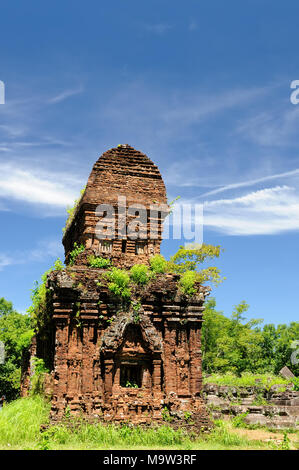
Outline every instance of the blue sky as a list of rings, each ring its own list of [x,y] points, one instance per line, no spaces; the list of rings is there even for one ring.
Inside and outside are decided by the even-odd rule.
[[[61,239],[65,218],[65,207],[71,204],[85,184],[93,164],[102,152],[119,144],[127,143],[144,152],[160,167],[170,200],[180,195],[183,202],[204,203],[204,242],[222,245],[225,250],[217,263],[227,280],[213,292],[219,309],[229,316],[234,305],[245,299],[250,305],[248,317],[257,317],[273,323],[298,321],[299,281],[298,275],[299,187],[299,106],[290,102],[291,82],[299,78],[299,56],[297,51],[299,6],[297,2],[253,0],[245,2],[230,0],[148,1],[60,1],[44,2],[28,0],[2,3],[0,21],[0,79],[6,84],[6,103],[0,106],[0,215],[1,219],[0,272],[0,295],[12,301],[17,309],[24,312],[30,303],[30,290],[33,284],[58,256],[63,257]],[[167,257],[176,250],[179,241],[164,241],[162,251]]]

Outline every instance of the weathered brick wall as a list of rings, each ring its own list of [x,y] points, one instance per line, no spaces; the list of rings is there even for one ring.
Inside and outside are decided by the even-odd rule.
[[[109,420],[127,420],[146,423],[156,419],[161,420],[163,407],[167,406],[175,412],[190,411],[198,414],[203,408],[203,402],[200,395],[202,385],[201,374],[201,351],[200,334],[202,319],[203,302],[208,290],[202,287],[201,292],[187,303],[177,289],[177,275],[161,275],[139,293],[142,306],[138,321],[134,321],[132,310],[119,311],[120,306],[116,304],[102,278],[100,288],[96,284],[103,270],[73,267],[64,272],[54,272],[49,275],[49,283],[53,305],[53,320],[56,326],[54,377],[54,395],[52,405],[52,419],[61,419],[68,406],[72,413],[78,414],[82,411],[91,417],[97,417]],[[142,384],[136,389],[128,388],[121,385],[121,364],[135,360],[143,370]]]
[[[99,238],[96,232],[96,227],[102,218],[96,216],[96,208],[101,204],[109,204],[115,209],[115,228],[117,237],[113,237],[111,256],[114,260],[114,264],[122,267],[128,267],[137,262],[148,263],[150,256],[159,253],[162,236],[162,223],[168,211],[166,192],[165,186],[157,166],[144,154],[127,145],[123,145],[109,150],[102,155],[95,164],[89,177],[85,191],[78,205],[75,216],[72,221],[67,227],[63,240],[67,260],[75,242],[83,244],[87,250],[87,255],[92,254],[102,255]],[[143,254],[136,254],[136,241],[130,233],[128,237],[122,233],[125,218],[127,226],[135,217],[128,212],[128,208],[133,205],[137,207],[140,203],[147,211],[147,225],[144,230],[139,232],[137,243],[143,241],[145,245]],[[150,209],[159,207],[164,210],[150,213]],[[122,240],[126,241],[124,253]],[[125,198],[119,205],[119,197]],[[77,260],[83,262],[85,258]]]

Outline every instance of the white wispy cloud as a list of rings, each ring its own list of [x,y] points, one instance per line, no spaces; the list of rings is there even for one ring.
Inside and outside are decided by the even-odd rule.
[[[4,269],[5,267],[10,265],[13,264],[13,259],[6,255],[7,254],[0,253],[0,271]]]
[[[23,265],[28,263],[37,262],[42,262],[48,259],[55,259],[59,257],[63,258],[63,248],[60,240],[54,240],[46,239],[38,242],[36,246],[32,250],[27,250],[17,251],[13,253],[0,253],[0,271],[8,266],[19,265]]]
[[[272,86],[254,87],[250,89],[236,88],[232,90],[220,92],[216,90],[213,94],[208,94],[199,89],[170,90],[164,92],[147,85],[139,79],[122,87],[110,97],[105,103],[101,103],[101,109],[97,116],[98,127],[107,129],[107,137],[108,141],[116,136],[120,142],[127,142],[148,153],[151,158],[161,164],[162,159],[167,160],[167,171],[169,172],[171,164],[180,163],[177,180],[188,185],[189,177],[196,184],[197,169],[211,152],[210,143],[205,139],[203,128],[214,119],[218,119],[231,109],[242,109],[248,105],[258,101],[270,92]],[[186,160],[192,157],[195,164],[190,174],[185,171]],[[184,147],[184,155],[175,149]],[[217,167],[219,169],[219,158],[216,154],[214,160],[218,160]],[[186,178],[181,178],[182,170]],[[188,156],[187,149],[191,150]],[[201,172],[202,179],[205,174]],[[126,108],[126,113],[122,112]]]
[[[162,119],[167,122],[179,121],[182,127],[202,120],[228,109],[240,106],[269,92],[272,87],[253,87],[248,89],[234,89],[221,93],[217,92],[213,95],[208,97],[201,93],[191,92],[190,94],[185,91],[184,96],[179,97],[171,103],[162,115]]]
[[[265,111],[260,111],[251,116],[244,119],[240,122],[236,129],[236,135],[240,135],[247,140],[250,140],[256,144],[266,147],[287,147],[297,145],[297,136],[299,121],[299,107],[295,106],[290,103],[288,107],[279,108]]]
[[[61,240],[51,240],[45,239],[47,240],[42,240],[38,243],[36,247],[29,251],[27,255],[25,255],[25,263],[29,258],[37,262],[42,261],[46,258],[56,258],[62,256],[63,250]]]
[[[45,172],[40,168],[31,169],[26,167],[22,168],[17,162],[4,163],[0,163],[1,182],[0,189],[0,198],[7,200],[12,200],[20,201],[32,204],[41,204],[54,207],[65,207],[68,205],[72,205],[79,191],[80,187],[79,179],[73,177],[66,173],[57,173]]]
[[[210,191],[203,194],[202,193],[202,197],[205,197],[221,193],[229,190],[236,189],[244,187],[253,186],[257,184],[277,179],[281,179],[294,176],[299,175],[299,169],[295,169],[293,170],[273,175],[270,175],[255,179],[248,181],[233,183]]]
[[[299,231],[299,193],[294,187],[284,186],[278,186],[249,193],[243,196],[230,199],[223,199],[205,202],[204,205],[204,225],[214,230],[230,235],[264,235],[276,234],[294,230]]]
[[[234,135],[233,148],[225,141],[222,148],[223,134],[219,136],[217,126],[231,109],[237,110],[239,124],[239,110],[246,115],[247,108],[260,105],[261,99],[268,95],[274,87],[266,86],[243,89],[239,88],[207,94],[198,89],[188,90],[170,90],[164,93],[138,80],[120,88],[103,101],[102,97],[97,102],[98,109],[91,119],[103,130],[102,142],[97,142],[97,149],[127,142],[144,151],[161,167],[165,166],[164,176],[175,197],[179,191],[174,191],[173,186],[183,187],[187,198],[188,188],[196,187],[196,200],[231,191],[239,197],[205,203],[207,219],[211,227],[226,233],[273,233],[277,230],[290,230],[295,222],[280,214],[281,220],[276,229],[273,200],[268,208],[261,206],[266,193],[260,193],[259,202],[248,206],[239,194],[244,188],[277,180],[280,190],[274,192],[278,208],[284,204],[278,198],[283,197],[289,201],[291,209],[295,204],[296,190],[286,190],[285,182],[289,188],[296,186],[295,178],[299,176],[298,165],[293,163],[294,170],[286,172],[283,156],[274,167],[272,155],[267,156],[270,164],[256,154],[254,159],[240,143],[249,125],[247,119]],[[39,147],[51,145],[68,145],[64,134],[48,140],[38,132],[39,138],[33,139],[39,130],[37,120],[33,122],[30,134],[24,138],[22,124],[26,108],[23,103],[21,118],[16,123],[21,129],[13,128],[19,108],[11,116],[10,127],[1,129],[13,138],[1,143],[4,154],[9,152],[10,164],[0,163],[2,182],[0,189],[0,197],[6,205],[8,200],[22,201],[35,206],[40,205],[61,209],[72,204],[86,180],[85,170],[90,171],[89,163],[77,149],[79,140],[82,149],[87,147],[82,136],[65,153]],[[52,103],[59,102],[77,92],[82,92],[81,88],[67,90],[52,98]],[[206,141],[201,131],[208,124],[217,131]],[[298,116],[294,109],[283,121],[292,127]],[[229,228],[226,224],[228,217],[222,217],[220,208],[227,207],[232,215]],[[221,156],[217,147],[215,152],[211,140],[221,142]],[[260,218],[253,217],[258,211],[253,208],[258,206],[264,216]],[[247,210],[248,219],[243,221],[244,206]],[[273,122],[267,111],[264,121]],[[251,123],[252,130],[261,123],[262,117],[258,123]],[[247,182],[240,178],[243,173],[247,175]],[[81,178],[72,175],[73,170],[75,175],[81,173]],[[28,165],[23,154],[30,160]],[[235,201],[230,204],[222,201]],[[235,129],[235,120],[231,125]],[[217,226],[216,219],[221,221]]]
[[[17,138],[24,135],[26,132],[26,127],[21,125],[18,125],[14,123],[10,123],[12,124],[1,124],[0,127],[0,131],[12,137]]]
[[[81,85],[80,87],[73,89],[64,90],[64,91],[49,99],[48,102],[48,103],[53,104],[59,103],[71,97],[72,96],[77,95],[83,92],[85,90],[84,89]]]
[[[222,185],[216,183],[219,179],[218,165],[215,159],[211,159],[204,157],[200,158],[186,158],[182,161],[175,161],[169,165],[163,179],[167,185],[177,188],[183,188],[196,187],[197,193],[199,188],[221,187]],[[200,150],[198,150],[198,151],[200,155]]]
[[[10,210],[6,205],[1,202],[0,203],[0,211],[3,212],[9,212]]]

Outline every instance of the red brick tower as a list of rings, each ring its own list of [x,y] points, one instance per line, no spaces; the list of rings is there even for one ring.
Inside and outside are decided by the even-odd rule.
[[[136,263],[147,263],[150,256],[159,253],[162,236],[162,223],[168,211],[165,186],[158,168],[147,156],[128,145],[120,145],[117,147],[106,151],[95,164],[89,177],[85,191],[76,209],[74,216],[67,225],[63,241],[67,261],[75,243],[84,245],[86,249],[86,255],[92,254],[112,258],[115,266],[128,267]],[[107,221],[114,223],[113,235],[104,237],[98,233],[97,228],[105,225]],[[143,226],[139,232],[132,232],[134,225],[133,220],[138,213],[145,218],[146,226]],[[98,205],[103,205],[102,212],[104,219],[99,216]],[[107,214],[106,205],[114,214]],[[78,262],[83,262],[82,258],[78,258]],[[130,231],[130,220],[132,227]]]
[[[107,270],[93,267],[89,263],[90,256],[110,258],[114,266],[125,268],[126,273],[133,264],[148,263],[151,257],[160,252],[162,224],[168,210],[164,183],[158,169],[147,156],[127,145],[123,145],[105,152],[95,164],[89,178],[85,191],[67,228],[63,239],[67,265],[66,269],[49,273],[47,285],[48,292],[47,307],[32,350],[37,356],[43,358],[51,372],[49,376],[52,386],[52,420],[60,420],[68,410],[75,415],[81,414],[97,420],[140,423],[163,422],[163,410],[167,409],[173,423],[179,423],[185,426],[205,426],[209,423],[201,396],[202,385],[201,364],[201,329],[205,298],[209,291],[207,287],[199,286],[195,295],[187,297],[180,290],[178,282],[180,276],[170,273],[156,274],[146,286],[131,285],[131,298],[125,302],[117,297],[111,290],[106,276]],[[129,207],[140,203],[146,211],[145,238],[131,239],[127,232],[120,237],[117,231],[123,225],[123,215],[126,215],[125,229],[135,217]],[[103,222],[97,208],[101,203],[113,208],[116,218],[116,232],[108,239],[98,237],[96,225]],[[156,214],[151,212],[151,205],[162,206]],[[24,372],[23,393],[29,383]],[[81,247],[75,259],[72,254],[74,247]],[[153,232],[148,228],[153,221],[158,230]],[[184,419],[190,412],[192,417],[188,422]]]

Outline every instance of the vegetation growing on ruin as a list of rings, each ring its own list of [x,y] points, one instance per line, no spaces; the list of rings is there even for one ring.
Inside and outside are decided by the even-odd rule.
[[[78,256],[79,255],[85,251],[85,248],[83,244],[78,245],[77,242],[74,242],[73,249],[70,253],[69,258],[69,265],[72,266],[73,266]]]
[[[120,297],[125,300],[129,299],[131,295],[131,291],[129,287],[130,281],[130,277],[127,271],[114,267],[105,276],[108,280],[108,287],[111,292],[115,295]]]
[[[96,268],[100,268],[105,269],[110,267],[111,266],[111,262],[110,259],[92,255],[91,254],[88,258],[88,265],[91,267]]]
[[[194,271],[187,271],[183,273],[182,272],[179,282],[179,286],[181,290],[184,294],[192,296],[196,293],[195,283],[197,278],[197,273]]]
[[[157,254],[150,258],[150,264],[151,270],[155,273],[159,274],[164,273],[167,271],[168,267],[168,263],[165,258],[161,255],[159,254]]]
[[[130,280],[137,285],[144,286],[157,274],[170,273],[176,274],[180,277],[178,285],[182,293],[188,296],[196,294],[197,290],[196,285],[210,283],[217,285],[226,278],[221,278],[219,269],[216,267],[207,267],[200,269],[200,265],[208,260],[219,257],[222,248],[216,246],[203,244],[199,246],[186,247],[180,246],[176,254],[167,261],[162,255],[157,254],[150,258],[150,267],[144,264],[135,264],[128,272],[127,270],[113,267],[110,259],[99,256],[91,255],[87,257],[87,262],[90,267],[103,269],[107,269],[110,282],[108,287],[116,296],[120,296],[126,299],[130,297],[128,288]],[[78,256],[86,250],[83,244],[79,245],[75,242],[69,256],[69,265],[73,267]],[[124,290],[123,288],[124,281],[126,285]]]
[[[179,285],[183,293],[187,295],[194,295],[196,292],[196,283],[202,284],[209,283],[216,285],[222,282],[225,278],[221,278],[220,271],[217,267],[211,267],[201,268],[201,265],[205,262],[211,259],[218,258],[221,252],[221,247],[206,244],[198,245],[194,244],[187,247],[180,246],[178,251],[172,256],[167,264],[168,271],[175,273],[180,275]]]
[[[173,211],[175,203],[175,202],[181,198],[181,196],[177,196],[176,198],[171,201],[168,200],[168,196],[167,199],[167,204],[169,207],[169,211],[168,215],[170,215]]]
[[[66,226],[62,228],[63,234],[71,224],[71,223],[74,218],[74,216],[81,200],[84,194],[86,187],[86,185],[80,192],[80,197],[74,201],[74,202],[73,206],[67,208],[66,210],[68,215],[65,225]]]
[[[156,255],[150,258],[150,270],[153,274],[172,273],[180,275],[178,285],[181,291],[188,296],[194,295],[197,291],[196,284],[204,284],[209,282],[215,285],[217,285],[225,279],[221,278],[219,269],[215,267],[209,267],[200,269],[200,265],[206,261],[214,258],[218,258],[221,252],[220,246],[207,245],[203,244],[199,246],[186,247],[180,246],[176,254],[171,257],[168,262],[162,255]],[[151,279],[151,275],[146,270],[146,266],[142,265],[136,265],[130,270],[140,274],[144,284]],[[138,277],[133,275],[132,278],[135,282]]]
[[[46,287],[47,277],[49,273],[55,270],[57,271],[61,271],[65,268],[63,264],[59,258],[55,262],[53,266],[48,269],[41,277],[41,283],[35,280],[35,287],[31,291],[31,295],[32,305],[27,309],[27,313],[30,315],[32,327],[37,331],[43,327],[48,321],[48,314],[46,300],[47,289]]]
[[[42,358],[34,357],[32,359],[33,373],[31,378],[31,382],[30,395],[42,395],[44,390],[44,388],[43,390],[45,374],[49,373],[49,371],[45,366],[44,360]]]
[[[295,374],[299,375],[299,366],[290,363],[290,358],[293,351],[291,343],[299,338],[299,322],[293,322],[289,325],[265,325],[261,327],[262,319],[246,320],[245,316],[249,306],[243,301],[236,306],[230,318],[216,310],[216,304],[214,299],[208,299],[205,304],[204,321],[202,329],[203,371],[224,374],[231,372],[239,377],[244,372],[277,374],[284,365],[288,365]],[[177,253],[168,261],[161,255],[156,255],[151,258],[149,267],[142,264],[136,265],[130,270],[125,270],[114,267],[108,266],[103,276],[107,278],[109,290],[129,308],[140,301],[136,287],[143,288],[159,274],[171,272],[179,276],[178,287],[185,296],[194,295],[204,277],[207,282],[207,270],[209,269],[209,281],[217,284],[220,277],[219,269],[212,267],[200,270],[201,264],[220,255],[221,249],[210,245],[202,245],[201,247],[189,248],[180,247]],[[32,320],[32,328],[39,329],[48,322],[46,303],[46,275],[54,269],[61,270],[65,268],[59,259],[54,266],[43,275],[41,284],[37,283],[32,292],[32,305],[28,310]],[[94,257],[98,266],[106,264],[106,259]],[[73,259],[85,247],[76,245]]]
[[[130,270],[130,277],[133,282],[140,285],[144,285],[148,283],[152,276],[152,274],[146,265],[142,264],[135,264]]]
[[[199,245],[195,244],[187,246],[189,247],[180,246],[178,250],[170,259],[168,266],[171,272],[182,273],[188,271],[197,271],[200,269],[200,265],[207,260],[217,258],[220,256],[221,251],[221,247],[212,245],[204,244]]]
[[[140,302],[138,301],[131,303],[133,311],[133,319],[134,323],[138,323],[140,319],[140,312],[142,308],[142,306]]]
[[[124,269],[111,267],[106,276],[111,281],[107,287],[117,296],[129,299],[131,294],[129,286],[130,282],[140,286],[144,286],[158,274],[162,274],[167,272],[177,274],[179,277],[178,286],[182,293],[187,296],[191,296],[197,293],[198,286],[207,282],[217,284],[223,280],[220,276],[220,272],[218,268],[214,267],[205,268],[200,270],[199,265],[205,261],[219,256],[221,251],[220,247],[215,247],[211,245],[201,245],[203,246],[192,248],[185,248],[181,246],[176,254],[168,261],[161,255],[156,255],[150,258],[150,268],[144,264],[136,264],[128,271]],[[90,258],[89,262],[90,266],[93,258]]]
[[[285,364],[290,367],[295,375],[299,374],[299,365],[291,364],[292,344],[299,336],[299,322],[292,322],[288,325],[282,324],[277,326],[269,324],[261,326],[262,319],[246,320],[245,315],[249,307],[244,301],[236,306],[231,316],[227,317],[221,312],[217,311],[215,299],[211,298],[206,302],[202,332],[203,370],[213,375],[213,381],[216,373],[225,384],[241,384],[244,380],[244,385],[253,384],[254,380],[260,378],[259,374],[265,374],[265,377],[270,377],[268,381],[269,385],[273,384],[271,377],[275,376]],[[132,281],[128,271],[123,271],[117,268],[107,272],[109,289],[128,305],[132,306],[137,322],[139,317],[138,298],[132,298]],[[45,304],[45,274],[42,284],[34,290],[33,303],[29,310],[31,317],[31,327],[38,329],[47,319]],[[29,340],[33,333],[31,329],[31,333],[26,332],[25,337],[20,336],[28,348]],[[19,375],[13,380],[14,371],[11,376],[7,372],[7,378],[18,386]],[[275,383],[285,384],[284,379],[278,379],[274,377]],[[54,264],[60,269],[64,269],[60,261]],[[19,347],[13,341],[11,346],[19,351]],[[18,352],[14,352],[15,356],[20,357]],[[0,340],[5,337],[0,335]]]
[[[137,386],[139,385],[134,382],[127,381],[125,385],[126,388],[140,388]]]

